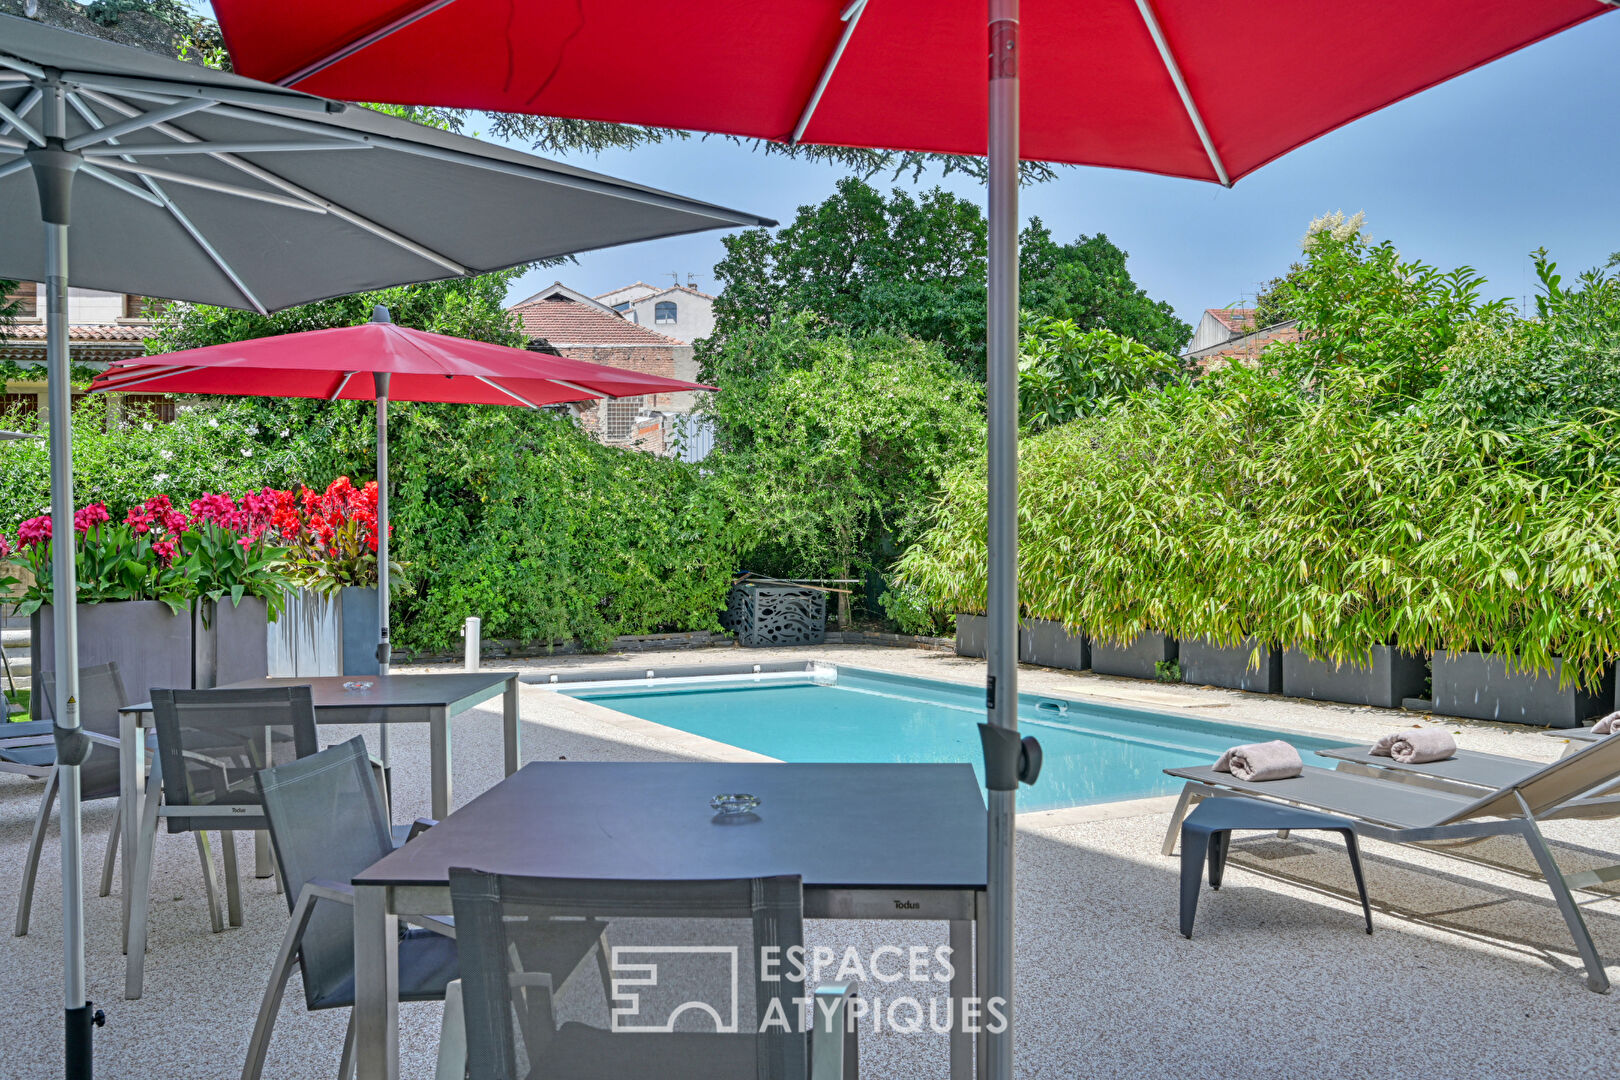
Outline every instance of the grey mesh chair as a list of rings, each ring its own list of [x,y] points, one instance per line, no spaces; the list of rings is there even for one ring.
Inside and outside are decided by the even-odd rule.
[[[450,871],[450,889],[461,955],[460,1001],[463,1021],[459,1032],[447,1002],[446,1035],[463,1041],[471,1080],[621,1080],[655,1076],[663,1080],[807,1080],[833,1080],[854,1075],[855,1039],[844,1032],[849,987],[818,989],[813,1029],[807,1037],[797,1002],[805,988],[778,970],[775,977],[758,962],[763,948],[802,949],[802,884],[797,876],[689,882],[524,878],[456,868]],[[607,987],[562,977],[545,948],[549,935],[582,919],[606,920],[614,967]],[[460,1074],[446,1067],[443,1045],[439,1077]]]
[[[263,1070],[276,1017],[295,962],[301,971],[306,1006],[310,1011],[352,1007],[354,1000],[353,917],[353,876],[394,849],[390,824],[363,739],[359,736],[318,753],[260,771],[257,781],[283,887],[292,915],[262,1001],[242,1073],[243,1080],[257,1080]],[[440,1000],[457,972],[455,933],[447,921],[433,920],[425,927],[405,927],[399,945],[399,1000],[406,1001]],[[352,1019],[338,1075],[347,1077],[353,1058]]]
[[[126,964],[125,998],[139,998],[142,989],[152,863],[159,821],[166,821],[169,833],[192,832],[199,836],[205,864],[205,882],[211,894],[218,894],[205,833],[221,831],[229,923],[238,927],[242,920],[233,832],[267,829],[255,776],[256,771],[317,752],[315,718],[309,686],[239,690],[151,690],[158,749],[143,806],[134,865]],[[211,907],[212,928],[219,933],[224,927]]]
[[[93,744],[89,757],[80,767],[80,798],[85,802],[119,797],[118,709],[129,703],[116,664],[110,663],[79,670],[79,720]],[[30,920],[33,891],[47,827],[59,791],[54,742],[49,730],[55,719],[27,723],[44,725],[43,735],[0,745],[0,769],[44,778],[46,782],[27,850],[14,927],[15,936],[26,936]],[[107,839],[99,895],[108,896],[111,890],[123,807],[120,797]],[[45,672],[34,678],[34,686],[41,695],[44,715],[54,719],[55,673]]]

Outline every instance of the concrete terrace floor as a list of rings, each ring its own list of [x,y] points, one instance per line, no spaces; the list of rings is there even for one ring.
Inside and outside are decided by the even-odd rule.
[[[1024,815],[1019,831],[1017,963],[1019,1077],[1371,1078],[1608,1077],[1620,1045],[1620,998],[1586,991],[1562,921],[1540,884],[1405,848],[1365,844],[1377,933],[1362,934],[1342,847],[1308,837],[1239,840],[1223,891],[1202,896],[1194,941],[1176,933],[1177,860],[1159,854],[1169,799]],[[187,836],[159,839],[145,998],[123,1001],[116,898],[88,898],[89,984],[109,1023],[95,1037],[99,1076],[135,1080],[237,1076],[268,969],[287,920],[285,902],[264,880],[244,881],[245,926],[215,935],[208,930],[194,845]],[[60,1076],[60,878],[53,827],[41,869],[31,933],[0,939],[0,1078]],[[1409,714],[1025,668],[1021,688],[1362,742],[1415,721]],[[728,755],[715,744],[668,738],[526,685],[521,693],[526,760],[663,760]],[[525,661],[486,667],[551,670],[813,659],[963,682],[982,681],[983,663],[941,653],[862,646],[785,650],[715,650]],[[335,1075],[346,1012],[307,1014],[295,978],[273,1039],[268,1077],[315,1078]],[[455,801],[463,804],[500,779],[499,700],[453,724]],[[0,915],[8,928],[40,785],[0,774]],[[875,1034],[862,1026],[862,1072],[871,1079],[945,1076],[944,1037]],[[837,948],[944,943],[942,924],[814,923],[808,941]],[[396,816],[402,820],[427,812],[426,728],[395,727]],[[1446,721],[1462,747],[1552,761],[1563,743],[1511,725]],[[431,1077],[440,1007],[430,1003],[401,1009],[402,1077]],[[1620,850],[1620,824],[1558,823],[1548,829],[1572,865]],[[1620,981],[1620,906],[1608,900],[1585,909],[1612,980]],[[109,801],[87,807],[85,866],[92,893],[113,808]],[[322,728],[325,745],[348,736],[344,729]],[[862,995],[884,995],[890,988],[867,983]],[[253,865],[245,837],[242,866]]]

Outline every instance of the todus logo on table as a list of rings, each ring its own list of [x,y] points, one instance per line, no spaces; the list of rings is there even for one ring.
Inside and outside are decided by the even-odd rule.
[[[785,981],[802,987],[798,992],[769,997],[757,1023],[741,1016],[743,978],[754,981],[754,971],[744,973],[739,946],[673,945],[617,945],[611,947],[611,1029],[616,1032],[710,1031],[730,1035],[746,1029],[802,1032],[830,1017],[837,1001],[815,999],[814,990],[826,982],[876,984],[882,991],[869,993],[864,985],[848,1002],[845,1017],[847,1031],[868,1025],[873,1031],[999,1033],[1007,1028],[1004,998],[954,997],[947,988],[956,975],[949,946],[881,946],[865,954],[851,946],[841,954],[830,948],[761,946],[757,970],[759,981],[768,985]]]

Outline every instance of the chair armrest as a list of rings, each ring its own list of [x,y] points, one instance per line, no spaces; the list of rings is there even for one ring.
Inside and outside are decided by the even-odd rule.
[[[312,879],[304,885],[300,891],[300,900],[307,894],[313,899],[326,899],[353,907],[355,901],[353,885],[325,879]]]
[[[816,988],[812,996],[813,1013],[810,1040],[810,1080],[855,1080],[858,1059],[856,1031],[849,1026],[849,1003],[856,995],[856,986],[851,983],[822,985]]]
[[[95,743],[114,748],[120,748],[121,742],[118,738],[106,735],[96,732],[85,731],[84,733],[87,738]]]
[[[406,838],[407,843],[413,840],[432,827],[438,824],[438,820],[420,817],[415,819],[411,825]]]

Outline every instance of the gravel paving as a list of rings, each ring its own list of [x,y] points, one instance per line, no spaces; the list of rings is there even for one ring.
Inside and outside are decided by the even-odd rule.
[[[1159,854],[1170,800],[1147,800],[1022,815],[1018,859],[1017,1072],[1020,1077],[1445,1078],[1612,1076],[1620,1038],[1620,1000],[1587,992],[1556,907],[1537,883],[1419,851],[1368,842],[1366,861],[1377,933],[1363,934],[1342,846],[1313,834],[1253,837],[1235,842],[1225,887],[1201,899],[1193,941],[1176,930],[1177,861]],[[118,1079],[236,1077],[268,970],[286,923],[285,902],[266,880],[244,880],[245,926],[214,935],[208,929],[195,846],[185,835],[159,837],[145,997],[123,1001],[116,895],[87,899],[90,988],[109,1023],[95,1036],[98,1074]],[[1360,742],[1411,723],[1442,724],[1465,747],[1551,761],[1564,744],[1525,728],[1031,668],[1021,672],[1022,688]],[[30,934],[0,939],[0,1023],[6,1032],[0,1078],[60,1076],[60,877],[53,826],[41,870]],[[527,760],[672,760],[747,756],[724,746],[632,722],[527,685],[521,690]],[[490,669],[575,670],[812,659],[963,682],[982,681],[983,663],[925,650],[830,645],[815,649],[695,651],[517,661]],[[308,1014],[295,985],[278,1019],[267,1078],[334,1076],[346,1012]],[[461,716],[453,725],[455,801],[463,804],[501,777],[499,700]],[[943,1036],[861,1029],[862,1073],[879,1079],[945,1076]],[[0,916],[10,919],[40,784],[0,774]],[[879,945],[942,945],[945,928],[931,924],[817,923],[808,927],[808,943],[867,955]],[[426,729],[395,728],[396,814],[402,820],[428,812]],[[431,1077],[440,1006],[422,1003],[401,1008],[402,1077]],[[1570,822],[1549,827],[1561,861],[1594,863],[1620,848],[1620,823]],[[86,809],[85,878],[97,880],[113,806],[97,802]],[[1620,903],[1604,900],[1585,909],[1601,952],[1620,959]],[[894,987],[868,981],[863,996],[893,1000]],[[322,728],[323,744],[349,737],[343,728]],[[250,873],[251,849],[243,837],[240,863]]]

